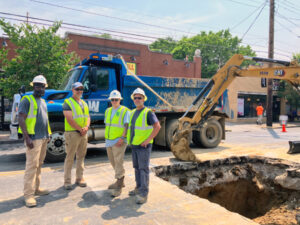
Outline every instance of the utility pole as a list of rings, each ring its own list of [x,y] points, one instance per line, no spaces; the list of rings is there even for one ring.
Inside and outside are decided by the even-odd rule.
[[[28,25],[29,21],[29,13],[27,11],[26,16],[26,22]]]
[[[274,1],[276,0],[270,0],[270,6],[269,25],[269,39],[268,58],[274,59],[274,15],[275,5]],[[273,96],[272,92],[273,86],[273,79],[268,79],[267,98],[267,126],[268,126],[272,127],[272,123],[273,117],[272,113],[273,103]]]

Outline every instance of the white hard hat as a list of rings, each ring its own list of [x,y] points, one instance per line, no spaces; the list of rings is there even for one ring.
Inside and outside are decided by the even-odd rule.
[[[144,96],[144,101],[148,100],[147,99],[147,95],[146,97],[144,90],[140,88],[136,88],[138,89],[135,89],[131,96],[131,99],[134,100],[134,95],[136,94],[140,94]]]
[[[120,92],[117,90],[113,90],[110,94],[108,99],[121,99],[122,101],[123,97],[122,99]]]
[[[46,79],[43,75],[37,75],[36,78],[35,76],[33,80],[30,84],[32,87],[34,83],[40,83],[45,84],[45,87],[48,87]]]

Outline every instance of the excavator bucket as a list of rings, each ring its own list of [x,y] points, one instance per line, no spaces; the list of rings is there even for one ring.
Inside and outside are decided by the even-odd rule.
[[[189,146],[190,144],[190,138],[189,138],[191,131],[190,129],[185,129],[178,131],[173,137],[173,141],[171,145],[171,150],[175,157],[180,160],[182,161],[199,162],[201,162],[200,161],[192,151]]]

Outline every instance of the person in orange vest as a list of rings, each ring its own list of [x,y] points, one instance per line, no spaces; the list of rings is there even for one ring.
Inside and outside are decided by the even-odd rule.
[[[263,114],[264,108],[262,107],[262,103],[259,103],[257,107],[256,108],[258,118],[256,122],[257,124],[261,125],[262,123]]]

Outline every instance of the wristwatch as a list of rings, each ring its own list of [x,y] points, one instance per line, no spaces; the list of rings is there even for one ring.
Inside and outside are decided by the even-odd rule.
[[[126,137],[122,136],[121,138],[122,140],[126,139]]]

